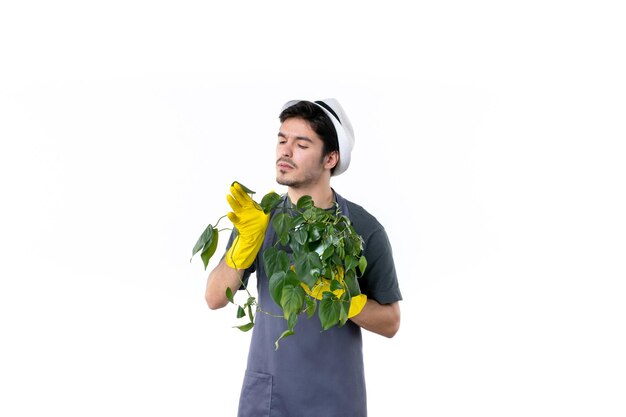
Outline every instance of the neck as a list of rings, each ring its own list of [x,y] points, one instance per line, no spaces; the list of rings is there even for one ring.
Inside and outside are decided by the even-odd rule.
[[[330,186],[320,189],[298,189],[289,187],[287,193],[291,202],[295,205],[300,198],[305,195],[309,195],[313,200],[315,206],[319,208],[326,209],[333,207],[334,203],[334,195],[332,190]]]

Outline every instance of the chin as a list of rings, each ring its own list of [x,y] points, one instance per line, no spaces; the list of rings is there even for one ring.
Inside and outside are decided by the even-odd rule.
[[[276,182],[281,185],[288,185],[293,181],[290,181],[285,173],[279,170],[277,170],[276,177]]]
[[[276,178],[276,182],[281,185],[291,187],[295,186],[299,183],[297,181],[287,178],[283,175],[278,174]]]
[[[287,186],[291,186],[292,184],[292,182],[283,178],[277,176],[276,181],[279,185]]]

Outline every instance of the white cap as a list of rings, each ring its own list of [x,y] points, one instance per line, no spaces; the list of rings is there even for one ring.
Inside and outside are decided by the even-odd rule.
[[[322,100],[312,101],[326,113],[332,122],[337,133],[340,157],[332,175],[336,176],[346,171],[350,164],[351,154],[355,142],[353,129],[351,123],[339,102],[333,98],[327,98]],[[291,100],[284,105],[281,111],[286,109],[304,100]]]

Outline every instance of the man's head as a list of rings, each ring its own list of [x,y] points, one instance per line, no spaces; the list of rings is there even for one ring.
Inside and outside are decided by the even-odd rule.
[[[293,100],[288,102],[284,105],[280,114],[279,118],[282,123],[291,118],[299,118],[307,122],[311,128],[324,143],[322,157],[327,156],[333,152],[337,153],[338,162],[331,168],[331,175],[335,176],[341,174],[349,167],[351,152],[354,145],[354,134],[351,123],[340,104],[336,99],[330,98],[312,102],[303,100]]]

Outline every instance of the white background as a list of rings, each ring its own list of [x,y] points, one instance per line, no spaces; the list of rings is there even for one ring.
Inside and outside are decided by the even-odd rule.
[[[0,8],[0,351],[0,416],[235,416],[250,334],[230,328],[238,322],[232,307],[210,312],[202,298],[207,274],[198,258],[190,262],[191,249],[202,230],[228,210],[224,195],[234,179],[263,194],[278,187],[274,181],[274,149],[280,106],[289,99],[338,98],[353,122],[357,139],[350,169],[332,182],[337,192],[364,206],[384,224],[392,243],[403,296],[401,330],[394,339],[364,335],[370,416],[622,416],[626,415],[625,197],[626,25],[617,1],[431,2],[424,3],[333,1],[154,2],[128,0],[100,2],[4,2]]]

